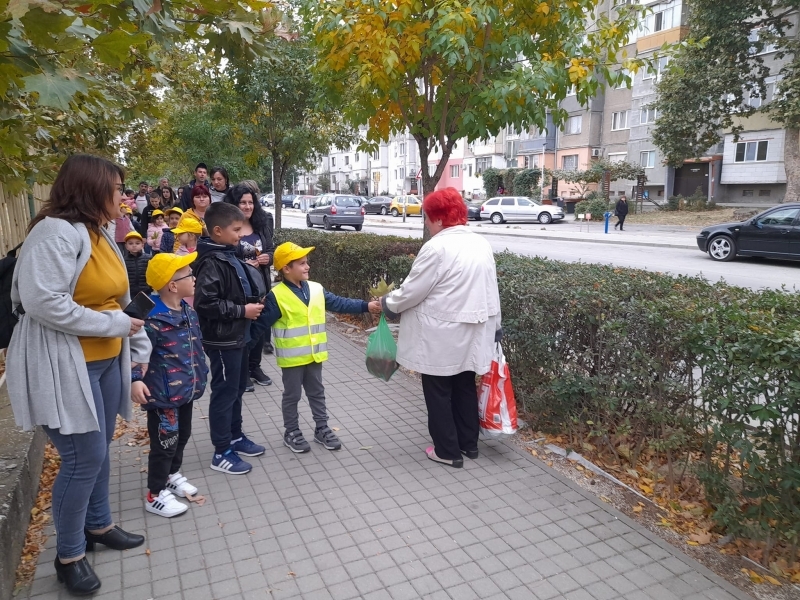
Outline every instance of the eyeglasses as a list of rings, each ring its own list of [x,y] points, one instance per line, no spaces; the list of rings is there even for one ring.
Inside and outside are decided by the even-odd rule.
[[[114,188],[115,190],[120,192],[121,195],[124,195],[125,191],[125,185],[124,183],[120,183],[118,184],[114,184]]]
[[[195,277],[193,273],[190,273],[190,274],[180,278],[175,279],[171,280],[174,282],[178,282],[185,279],[189,278],[193,278]]]

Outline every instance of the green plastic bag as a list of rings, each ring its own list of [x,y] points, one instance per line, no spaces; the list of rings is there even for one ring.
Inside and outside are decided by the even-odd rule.
[[[377,329],[369,336],[366,353],[366,366],[370,374],[384,381],[388,381],[399,367],[396,360],[397,352],[397,345],[385,319],[385,317],[382,313]]]

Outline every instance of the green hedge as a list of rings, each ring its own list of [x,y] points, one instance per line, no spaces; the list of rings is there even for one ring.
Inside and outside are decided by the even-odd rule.
[[[700,279],[595,265],[564,263],[503,253],[496,256],[505,335],[504,349],[510,364],[516,395],[535,428],[566,434],[573,448],[588,447],[625,467],[660,457],[667,460],[666,485],[678,487],[684,474],[697,474],[715,508],[714,520],[729,533],[795,544],[800,536],[800,295],[783,291],[752,291]],[[366,298],[368,286],[383,277],[399,283],[408,272],[422,241],[365,234],[330,234],[300,230],[278,231],[278,240],[318,246],[312,257],[312,278],[337,294]]]

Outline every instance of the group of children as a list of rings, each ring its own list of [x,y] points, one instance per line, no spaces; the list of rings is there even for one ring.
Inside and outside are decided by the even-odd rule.
[[[184,449],[190,437],[193,403],[204,394],[210,365],[210,397],[208,411],[211,441],[214,446],[210,469],[238,476],[252,471],[252,465],[241,458],[259,456],[266,448],[250,440],[243,431],[242,400],[249,372],[247,345],[251,339],[251,327],[272,327],[277,365],[282,368],[283,394],[284,445],[297,454],[311,451],[299,427],[298,404],[305,388],[315,424],[314,441],[333,451],[341,448],[341,443],[328,425],[321,365],[328,357],[325,311],[348,313],[381,312],[380,303],[337,297],[308,279],[309,270],[308,255],[312,250],[287,242],[277,247],[272,260],[280,282],[273,289],[257,269],[239,259],[236,254],[245,217],[237,206],[221,202],[211,205],[204,216],[208,237],[200,237],[196,251],[181,254],[163,251],[150,259],[144,276],[155,304],[144,323],[153,348],[148,368],[133,369],[132,400],[146,409],[150,444],[146,511],[168,518],[184,513],[189,507],[175,498],[198,494],[198,490],[180,472]],[[194,309],[185,301],[194,297]]]

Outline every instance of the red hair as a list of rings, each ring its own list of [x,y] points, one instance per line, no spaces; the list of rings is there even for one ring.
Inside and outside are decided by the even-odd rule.
[[[436,191],[428,195],[423,202],[423,209],[428,219],[435,221],[441,221],[444,228],[467,224],[468,210],[466,204],[458,191],[454,187],[449,187],[442,190]]]

